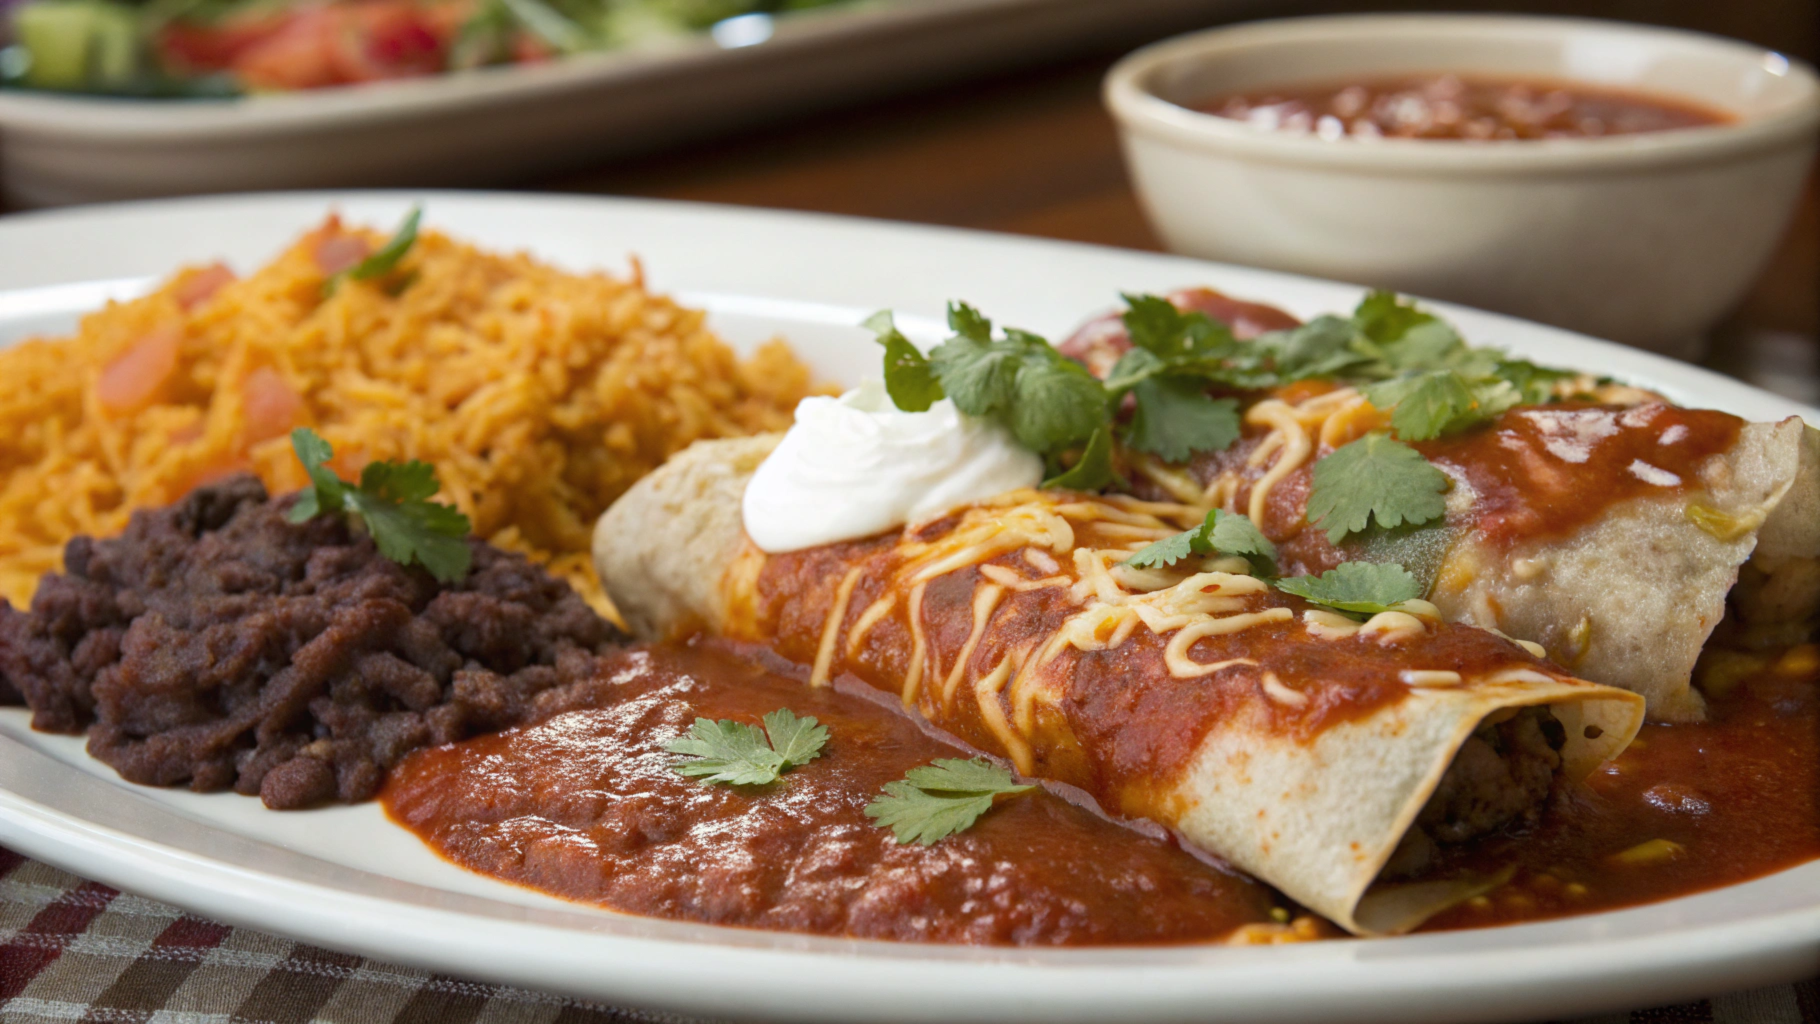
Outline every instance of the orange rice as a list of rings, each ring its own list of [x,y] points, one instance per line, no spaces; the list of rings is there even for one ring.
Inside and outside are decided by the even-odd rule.
[[[287,440],[292,426],[311,425],[335,446],[340,474],[352,478],[368,460],[421,458],[438,468],[445,496],[470,516],[478,535],[546,562],[605,610],[587,555],[592,521],[633,482],[694,440],[782,429],[799,399],[817,390],[807,369],[778,341],[743,361],[705,327],[703,314],[647,292],[637,269],[631,279],[560,271],[525,256],[486,253],[433,232],[422,235],[395,272],[373,282],[344,281],[326,297],[319,257],[325,243],[381,246],[382,234],[345,228],[332,216],[259,272],[209,289],[228,276],[220,267],[182,270],[151,295],[91,313],[73,338],[34,340],[0,351],[0,595],[23,607],[44,572],[61,568],[62,545],[75,534],[112,535],[123,528],[131,509],[169,503],[199,485],[243,469],[257,473],[274,493],[298,489],[306,481]]]

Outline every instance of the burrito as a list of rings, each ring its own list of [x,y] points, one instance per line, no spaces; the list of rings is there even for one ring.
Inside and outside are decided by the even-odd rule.
[[[1553,389],[1571,400],[1515,406],[1470,431],[1412,444],[1451,479],[1445,516],[1412,529],[1363,531],[1332,541],[1325,524],[1308,521],[1313,468],[1324,456],[1390,422],[1360,389],[1329,379],[1303,380],[1275,391],[1243,395],[1243,434],[1236,444],[1177,465],[1139,455],[1130,467],[1136,494],[1245,513],[1279,546],[1282,572],[1318,574],[1348,560],[1395,561],[1418,575],[1442,616],[1540,643],[1554,660],[1579,676],[1643,694],[1652,719],[1687,722],[1704,718],[1704,699],[1692,683],[1703,648],[1722,622],[1734,647],[1774,648],[1806,642],[1820,613],[1820,433],[1797,418],[1757,424],[1717,411],[1680,408],[1638,389],[1581,377],[1563,380]],[[1059,348],[1104,377],[1131,346],[1115,317],[1092,321]],[[1280,331],[1283,321],[1203,289],[1173,294],[1173,304],[1231,322],[1239,337],[1256,336],[1261,321]]]
[[[1193,525],[1204,513],[1187,504],[1029,488],[968,505],[931,521],[857,540],[767,555],[742,528],[741,495],[776,437],[697,443],[628,491],[597,523],[594,559],[608,592],[635,633],[654,639],[703,630],[758,644],[801,667],[811,685],[856,684],[882,691],[962,743],[1011,761],[1022,775],[1078,788],[1115,816],[1148,819],[1268,882],[1356,934],[1400,934],[1439,910],[1502,883],[1499,877],[1438,876],[1431,868],[1442,848],[1534,822],[1550,794],[1622,751],[1642,724],[1645,702],[1636,694],[1579,679],[1543,658],[1538,647],[1443,619],[1433,605],[1416,599],[1363,617],[1313,605],[1253,574],[1245,557],[1210,555],[1139,569],[1128,563],[1135,552]]]

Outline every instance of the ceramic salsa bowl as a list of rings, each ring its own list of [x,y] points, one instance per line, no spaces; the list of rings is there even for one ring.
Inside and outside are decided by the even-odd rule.
[[[1380,286],[1499,310],[1682,357],[1697,355],[1703,335],[1748,288],[1779,240],[1812,161],[1820,118],[1820,85],[1811,69],[1772,51],[1695,33],[1578,19],[1489,16],[1376,15],[1263,21],[1186,35],[1137,51],[1111,69],[1104,95],[1120,126],[1127,162],[1147,214],[1167,246],[1185,254]],[[1732,118],[1714,126],[1604,137],[1482,142],[1389,138],[1327,138],[1273,130],[1191,109],[1217,94],[1296,85],[1443,72],[1579,83],[1702,105]]]

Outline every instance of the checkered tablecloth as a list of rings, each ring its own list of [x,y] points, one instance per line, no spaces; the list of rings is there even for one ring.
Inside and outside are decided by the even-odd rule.
[[[42,1024],[49,1021],[107,1024],[692,1024],[670,1015],[605,1007],[549,994],[474,982],[388,964],[192,917],[169,905],[123,893],[0,849],[0,1024]],[[1820,981],[1723,995],[1693,1004],[1653,1008],[1589,1019],[1578,1024],[1820,1024]]]

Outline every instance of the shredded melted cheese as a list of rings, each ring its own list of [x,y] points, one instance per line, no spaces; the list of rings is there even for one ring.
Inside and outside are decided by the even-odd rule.
[[[816,658],[810,677],[810,686],[821,687],[829,684],[832,663],[841,624],[844,620],[852,592],[860,576],[862,568],[855,565],[843,578],[837,589],[832,609],[824,624]]]
[[[905,611],[912,642],[901,698],[908,707],[923,703],[950,714],[963,691],[972,691],[982,722],[1022,770],[1033,768],[1030,741],[1046,691],[1035,682],[1039,671],[1069,649],[1095,651],[1117,648],[1141,628],[1165,637],[1164,665],[1178,678],[1198,678],[1255,661],[1241,658],[1202,664],[1190,653],[1198,641],[1271,624],[1292,623],[1296,615],[1284,607],[1257,608],[1257,598],[1270,590],[1265,582],[1246,574],[1243,558],[1207,558],[1164,568],[1137,569],[1123,563],[1136,550],[1197,523],[1205,515],[1201,506],[1115,496],[1087,499],[1026,490],[968,509],[955,526],[933,540],[910,539],[901,545],[886,593],[859,612],[841,638],[860,568],[842,578],[823,627],[811,682],[827,683],[837,650],[856,658],[871,631],[896,610],[896,594],[908,589]],[[993,669],[969,681],[975,659],[1008,595],[1051,590],[1072,612],[1038,649],[1023,648],[1001,658]],[[974,589],[968,637],[946,669],[941,665],[924,620],[925,588],[940,577],[969,568],[976,568],[982,580]],[[1307,698],[1281,683],[1269,690],[1272,698],[1289,704]],[[1023,566],[1002,559],[1013,554]]]
[[[1136,460],[1134,470],[1184,504],[1204,509],[1217,508],[1245,515],[1262,525],[1271,494],[1280,482],[1305,465],[1319,451],[1338,448],[1380,425],[1384,415],[1354,388],[1339,388],[1292,404],[1281,398],[1264,399],[1244,411],[1244,423],[1269,429],[1247,456],[1245,470],[1265,470],[1251,486],[1244,509],[1238,507],[1238,497],[1246,484],[1244,472],[1233,468],[1222,471],[1202,488],[1189,473],[1147,456]]]
[[[948,716],[971,695],[981,723],[1023,773],[1036,770],[1034,744],[1046,712],[1063,694],[1043,671],[1067,653],[1117,650],[1142,628],[1163,639],[1163,665],[1177,679],[1201,679],[1242,665],[1256,669],[1260,662],[1241,656],[1202,663],[1192,653],[1200,641],[1261,628],[1298,627],[1312,639],[1392,645],[1424,635],[1441,617],[1426,601],[1410,601],[1361,622],[1333,611],[1311,607],[1300,612],[1262,600],[1271,587],[1250,574],[1244,558],[1190,558],[1168,567],[1135,568],[1124,563],[1137,549],[1200,523],[1206,508],[1199,503],[1147,502],[1123,496],[1085,498],[1027,489],[969,508],[939,536],[924,540],[912,529],[885,566],[869,564],[888,575],[881,595],[845,624],[863,566],[853,568],[840,580],[823,627],[811,682],[826,685],[838,650],[857,658],[869,634],[903,602],[911,646],[900,697],[905,705]],[[1268,413],[1278,432],[1258,450],[1274,461],[1264,480],[1279,479],[1327,438],[1327,426],[1339,412],[1369,407],[1357,393],[1334,392],[1295,406],[1279,401]],[[941,577],[969,569],[976,570],[967,638],[944,669],[924,616],[927,588]],[[1065,617],[1046,637],[1005,650],[988,644],[995,620],[1011,598],[1039,591],[1047,592],[1045,607]],[[1273,672],[1262,671],[1258,683],[1263,699],[1291,709],[1308,705],[1310,696]],[[1459,672],[1438,667],[1402,672],[1404,685],[1425,688],[1463,685]],[[1505,673],[1514,681],[1541,674],[1521,668]],[[997,658],[990,669],[973,669],[984,657]],[[1263,480],[1252,496],[1269,491]]]
[[[1256,523],[1263,523],[1271,492],[1283,479],[1303,466],[1316,450],[1338,448],[1376,424],[1377,410],[1354,388],[1341,388],[1292,404],[1274,397],[1255,404],[1243,416],[1247,424],[1269,427],[1269,432],[1247,458],[1247,467],[1255,469],[1269,462],[1269,467],[1251,488],[1245,512]],[[1203,494],[1206,503],[1236,511],[1236,497],[1243,481],[1230,470],[1211,482]]]
[[[855,658],[859,655],[865,639],[875,625],[889,615],[895,608],[897,597],[895,591],[888,591],[863,611],[849,631],[846,652],[848,658]]]
[[[943,685],[941,699],[944,709],[952,706],[953,696],[969,663],[1000,601],[1005,593],[1005,589],[992,583],[976,589],[973,602],[971,631]]]

